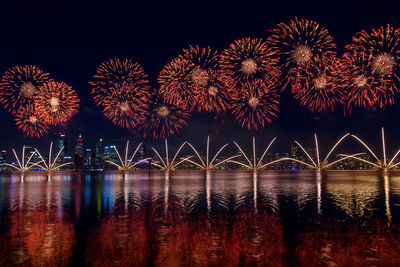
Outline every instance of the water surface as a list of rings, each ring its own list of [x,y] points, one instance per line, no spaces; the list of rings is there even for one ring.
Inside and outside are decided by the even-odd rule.
[[[178,171],[168,174],[158,171],[125,173],[116,172],[104,173],[59,173],[49,176],[36,172],[23,175],[9,174],[0,177],[0,266],[225,266],[363,266],[400,265],[400,173],[386,173],[370,171],[332,171],[323,173],[311,171],[263,171],[256,173],[249,171]]]

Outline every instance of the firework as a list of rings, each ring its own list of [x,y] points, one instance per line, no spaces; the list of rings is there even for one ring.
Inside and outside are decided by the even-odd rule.
[[[233,114],[242,127],[247,127],[249,130],[252,126],[256,130],[261,127],[265,127],[266,122],[271,123],[273,117],[277,117],[277,113],[279,112],[278,105],[278,92],[273,88],[267,86],[263,81],[257,80],[256,81],[244,83],[238,92],[232,96],[231,105]]]
[[[37,115],[34,104],[29,104],[20,108],[16,114],[15,122],[19,129],[21,129],[25,136],[29,136],[33,138],[39,138],[44,135],[48,131],[49,125]]]
[[[79,104],[79,99],[77,93],[71,87],[64,83],[60,82],[50,81],[41,86],[38,91],[34,98],[35,107],[40,118],[49,124],[54,125],[66,122],[74,115],[78,112]]]
[[[202,70],[208,71],[211,70],[216,70],[218,67],[218,52],[214,50],[213,50],[209,47],[189,46],[189,48],[187,49],[183,49],[183,53],[181,57],[189,61],[193,64],[198,67]]]
[[[394,100],[394,94],[393,83],[386,77],[381,77],[378,75],[371,72],[371,56],[362,51],[358,52],[354,52],[345,53],[342,59],[341,69],[338,69],[342,87],[347,91],[347,108],[351,113],[352,107],[373,107],[377,106],[382,107],[388,104],[393,104]]]
[[[180,57],[191,62],[196,68],[190,73],[193,86],[193,93],[195,97],[197,105],[196,106],[198,111],[216,112],[218,113],[226,110],[227,102],[227,89],[226,78],[221,71],[218,64],[218,53],[209,47],[190,46],[188,49],[183,49],[183,53]]]
[[[201,70],[201,68],[197,67],[190,61],[181,57],[177,57],[165,66],[160,73],[158,80],[160,84],[160,92],[167,102],[183,108],[187,108],[192,110],[196,102],[196,91],[199,84],[205,84],[208,80],[208,72]],[[192,78],[195,72],[196,78]]]
[[[311,112],[321,112],[329,109],[333,111],[335,104],[339,103],[343,104],[344,102],[345,95],[337,70],[340,69],[340,61],[336,58],[331,59],[315,60],[316,64],[311,68],[307,68],[305,69],[299,68],[299,75],[295,78],[293,78],[292,87],[292,91],[294,98],[300,102],[300,105],[307,107]]]
[[[271,35],[267,38],[267,43],[271,48],[275,56],[279,60],[279,64],[283,69],[280,81],[284,84],[283,89],[292,78],[299,75],[299,68],[300,66],[303,70],[314,65],[314,61],[319,58],[328,58],[336,56],[336,46],[333,42],[333,37],[329,34],[327,29],[321,26],[316,22],[296,18],[287,24],[283,23],[278,24],[276,29],[271,30]]]
[[[147,91],[138,91],[137,88],[130,84],[124,83],[120,84],[116,84],[108,90],[109,91],[102,101],[103,110],[104,114],[112,123],[121,127],[128,128],[133,128],[137,126],[139,122],[143,119],[143,114],[147,106],[146,102],[148,98]]]
[[[146,117],[143,121],[141,127],[144,136],[151,135],[154,139],[161,138],[165,138],[169,136],[173,135],[179,132],[182,127],[187,124],[187,120],[189,117],[189,112],[185,109],[169,103],[160,95],[156,92],[152,92],[151,101],[148,108],[146,113]]]
[[[383,79],[383,83],[390,81],[393,83],[393,90],[398,92],[400,88],[399,68],[400,58],[400,29],[396,29],[388,25],[385,27],[381,27],[377,29],[372,29],[371,33],[364,31],[357,33],[352,39],[352,43],[346,46],[346,50],[356,53],[365,52],[369,57],[369,65],[370,73]]]
[[[244,38],[235,42],[222,52],[220,62],[221,67],[226,74],[226,76],[231,78],[233,86],[240,82],[244,82],[256,80],[261,80],[266,84],[271,85],[275,83],[279,74],[279,69],[276,65],[277,61],[271,57],[272,53],[266,43],[260,39]]]
[[[0,103],[9,111],[15,115],[20,107],[24,107],[32,102],[33,98],[37,91],[39,87],[43,85],[45,82],[50,81],[49,74],[42,71],[37,66],[31,65],[27,65],[23,66],[15,66],[7,70],[4,74],[1,80],[0,87]]]
[[[127,84],[134,89],[139,92],[146,92],[149,88],[149,81],[147,80],[147,76],[139,63],[134,62],[130,59],[125,59],[123,60],[116,58],[104,62],[99,65],[96,70],[96,73],[93,77],[93,81],[89,82],[92,87],[92,93],[95,101],[98,106],[104,106],[103,102],[106,98],[110,98],[111,90],[113,88],[122,86],[122,84]]]
[[[219,71],[209,71],[209,78],[206,85],[198,88],[196,92],[196,96],[197,104],[196,106],[198,111],[215,112],[219,113],[225,111],[228,106],[228,101],[230,94],[227,89],[226,84],[224,81],[224,75]]]

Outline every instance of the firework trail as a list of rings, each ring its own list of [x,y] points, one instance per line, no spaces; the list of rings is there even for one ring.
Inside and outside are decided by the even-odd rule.
[[[388,77],[380,77],[379,75],[372,73],[370,68],[371,56],[362,51],[358,52],[352,51],[344,54],[341,60],[342,64],[338,71],[343,89],[347,91],[347,103],[346,108],[351,112],[353,108],[363,107],[364,108],[382,107],[388,104],[392,105],[394,101],[394,91],[393,84]]]
[[[282,68],[282,74],[280,78],[280,83],[283,90],[295,76],[297,77],[302,74],[298,72],[300,66],[303,71],[306,69],[313,66],[316,58],[328,58],[336,56],[336,46],[333,42],[333,37],[331,36],[326,28],[320,26],[317,22],[296,18],[287,24],[283,23],[278,24],[276,28],[270,31],[271,33],[266,42],[270,47],[278,61],[279,66]]]
[[[399,65],[400,59],[400,30],[387,25],[388,26],[374,29],[370,32],[362,31],[353,36],[352,43],[346,46],[348,52],[345,54],[358,58],[362,57],[363,62],[361,62],[354,60],[355,68],[365,68],[364,72],[366,76],[370,78],[371,88],[367,95],[372,99],[369,104],[369,106],[377,106],[382,107],[386,105],[392,105],[394,102],[394,94],[400,91]],[[364,105],[364,103],[359,104]]]
[[[230,47],[224,50],[221,55],[220,64],[222,69],[226,75],[231,79],[230,84],[233,90],[238,83],[249,82],[256,80],[261,80],[268,85],[271,86],[276,83],[278,76],[279,78],[280,70],[276,64],[277,60],[272,58],[273,53],[266,43],[261,39],[244,38],[236,41],[230,45]]]
[[[352,43],[346,46],[346,49],[350,51],[354,51],[358,52],[363,51],[369,54],[370,58],[371,70],[372,73],[382,76],[387,76],[385,75],[393,76],[398,82],[399,78],[398,73],[399,69],[398,66],[400,58],[400,29],[396,29],[388,25],[385,27],[381,27],[377,29],[373,29],[369,34],[367,31],[362,31],[353,36]]]
[[[242,127],[253,128],[257,130],[259,128],[264,128],[267,122],[271,123],[273,117],[277,117],[279,110],[278,92],[273,88],[269,88],[263,81],[257,80],[256,81],[244,83],[238,92],[232,96],[231,103],[232,113],[237,121],[241,124]]]
[[[96,73],[93,77],[93,81],[89,82],[92,87],[92,93],[95,103],[102,108],[104,114],[112,123],[121,127],[128,128],[136,127],[143,118],[143,112],[146,107],[150,86],[145,73],[141,65],[130,59],[126,59],[122,60],[118,58],[114,58],[100,64],[96,69]]]
[[[118,58],[114,58],[104,62],[99,65],[96,70],[96,73],[93,77],[93,81],[88,82],[92,87],[92,93],[94,100],[98,106],[104,106],[104,99],[109,98],[111,93],[116,87],[120,87],[124,84],[128,84],[132,88],[141,93],[145,93],[149,88],[149,82],[145,73],[142,67],[139,63],[135,62],[131,59],[126,59],[122,60]]]
[[[196,107],[199,112],[203,111],[210,112],[214,112],[218,113],[226,111],[227,108],[229,108],[229,100],[231,93],[227,89],[223,74],[219,71],[209,71],[209,78],[206,86],[199,88],[196,93],[196,98],[197,102]]]
[[[140,91],[136,90],[136,88],[130,84],[123,83],[121,84],[115,84],[113,88],[112,86],[107,94],[107,95],[102,101],[103,112],[106,117],[114,124],[124,128],[133,128],[137,126],[143,119],[144,112],[147,106],[146,102],[148,101],[148,92]]]
[[[22,130],[23,134],[32,138],[39,138],[48,132],[49,126],[46,122],[38,117],[35,108],[33,104],[28,105],[24,106],[19,109],[15,116],[15,121],[18,128]]]
[[[63,82],[50,81],[46,83],[40,87],[37,93],[34,97],[34,102],[36,111],[38,116],[44,121],[49,124],[54,125],[60,124],[66,122],[73,116],[78,112],[79,104],[79,99],[77,93],[68,85]]]
[[[192,110],[196,104],[196,93],[199,82],[205,83],[208,79],[208,73],[195,66],[193,63],[188,60],[181,57],[177,57],[167,64],[161,71],[158,78],[158,82],[160,83],[160,87],[159,91],[165,99],[167,103],[171,104]],[[196,79],[191,75],[196,72]]]
[[[336,58],[328,58],[330,59],[315,60],[315,65],[311,68],[299,68],[299,75],[292,79],[292,93],[295,99],[299,101],[300,105],[307,107],[311,112],[321,112],[329,109],[333,111],[335,104],[344,104],[345,97],[346,95],[341,85],[341,81],[337,70],[340,69],[340,61]]]
[[[190,46],[188,49],[183,49],[183,53],[180,57],[185,60],[187,60],[193,64],[196,68],[189,74],[193,83],[193,91],[196,101],[196,107],[198,111],[215,112],[219,113],[225,111],[227,107],[228,92],[227,90],[228,86],[226,82],[228,80],[220,69],[218,61],[219,57],[218,53],[209,47]]]
[[[10,68],[6,71],[2,77],[0,85],[0,102],[7,110],[13,114],[17,113],[20,107],[26,107],[27,105],[32,103],[34,97],[37,92],[38,88],[50,80],[49,74],[42,71],[37,66],[31,65],[27,65],[23,66],[15,66]]]
[[[156,139],[159,138],[165,138],[169,136],[173,135],[179,132],[182,127],[187,124],[187,120],[189,117],[189,112],[185,109],[166,102],[162,96],[156,92],[153,92],[151,96],[150,101],[148,108],[145,113],[145,118],[142,122],[140,126],[144,136],[151,136]]]

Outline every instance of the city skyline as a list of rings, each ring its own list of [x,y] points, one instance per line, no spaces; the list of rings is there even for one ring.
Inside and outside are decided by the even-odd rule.
[[[21,157],[13,150],[14,155],[8,156],[2,149],[0,163],[10,163],[18,167],[23,158],[26,163],[21,166],[29,170],[46,170],[43,164],[41,168],[41,160],[49,171],[58,171],[57,165],[66,165],[59,170],[83,170],[92,171],[115,170],[124,170],[124,165],[118,165],[120,160],[121,164],[133,164],[127,171],[138,169],[157,169],[163,163],[159,153],[165,153],[163,146],[159,147],[159,152],[146,144],[140,143],[135,145],[127,143],[124,150],[114,144],[106,144],[102,137],[97,140],[95,147],[85,146],[84,137],[80,133],[73,143],[67,143],[65,134],[60,134],[50,145],[50,155],[42,156],[37,148],[29,146],[23,146],[23,153]],[[197,160],[215,162],[209,169],[250,169],[255,167],[246,166],[248,159],[243,150],[244,146],[240,147],[233,141],[224,145],[214,157],[212,161],[207,155],[208,148],[194,151],[194,147],[189,143],[183,142],[173,158],[182,163],[171,169],[199,169],[201,162],[196,163],[194,157],[198,157]],[[276,138],[274,138],[262,155],[257,153],[263,151],[253,143],[255,161],[259,162],[256,166],[262,165],[260,169],[269,170],[302,170],[318,168],[309,164],[320,160],[318,146],[305,147],[294,140],[287,151],[271,152],[269,149]],[[377,169],[374,164],[369,163],[376,155],[367,151],[351,155],[338,151],[333,153],[336,146],[350,134],[346,134],[332,147],[327,156],[332,155],[330,163],[325,158],[321,163],[320,169],[327,167],[332,170],[351,169]],[[397,167],[397,152],[391,161]],[[221,154],[219,153],[231,144],[230,149]],[[3,170],[14,170],[4,165]],[[137,146],[134,155],[130,156],[135,146]],[[218,152],[213,147],[209,153]],[[377,164],[383,163],[384,159],[379,159]],[[47,166],[45,161],[50,161]],[[126,159],[122,159],[125,154]],[[169,150],[167,145],[165,149]]]

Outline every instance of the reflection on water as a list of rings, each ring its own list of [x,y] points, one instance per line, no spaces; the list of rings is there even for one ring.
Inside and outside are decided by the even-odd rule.
[[[23,177],[14,174],[0,177],[0,266],[22,265],[43,266],[188,266],[264,266],[304,266],[393,265],[400,264],[399,218],[400,206],[400,177],[393,173],[353,172],[320,172],[308,171],[296,172],[274,171],[263,172],[243,171],[186,171],[164,172],[153,172],[121,173],[59,173],[55,175],[27,174]]]

